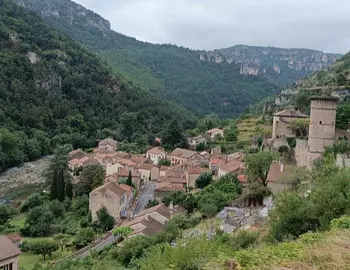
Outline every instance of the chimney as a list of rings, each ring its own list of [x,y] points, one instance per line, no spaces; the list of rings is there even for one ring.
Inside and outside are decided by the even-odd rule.
[[[280,171],[283,172],[284,170],[284,166],[281,162],[280,167]]]
[[[149,215],[147,213],[145,219],[147,221],[149,221]]]

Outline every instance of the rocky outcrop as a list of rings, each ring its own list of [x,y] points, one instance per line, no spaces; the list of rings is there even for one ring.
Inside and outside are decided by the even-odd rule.
[[[270,47],[257,47],[251,46],[239,45],[233,47],[206,52],[205,50],[200,53],[200,60],[214,62],[219,64],[223,62],[241,64],[240,73],[243,75],[252,75],[256,76],[260,75],[264,75],[277,82],[286,83],[290,83],[313,72],[326,68],[337,60],[342,55],[334,54],[329,54],[319,51],[303,49],[285,49]]]
[[[72,1],[66,1],[64,6],[62,6],[62,2],[58,0],[15,0],[18,4],[24,7],[38,12],[40,9],[40,13],[43,18],[48,17],[53,17],[59,20],[64,19],[67,23],[68,21],[71,25],[75,24],[84,25],[87,27],[92,27],[101,31],[104,33],[108,33],[111,29],[110,21],[106,20],[97,14]]]

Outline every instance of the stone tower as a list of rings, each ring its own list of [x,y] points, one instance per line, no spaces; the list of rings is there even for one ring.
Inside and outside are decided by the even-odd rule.
[[[330,146],[334,144],[335,136],[335,127],[337,104],[338,98],[334,97],[313,97],[311,99],[310,122],[309,127],[308,150],[308,163],[311,164],[313,160],[321,157],[325,150],[325,147]]]

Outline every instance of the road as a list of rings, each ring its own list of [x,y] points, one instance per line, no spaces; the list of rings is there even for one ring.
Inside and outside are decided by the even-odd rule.
[[[145,186],[133,212],[133,216],[137,215],[138,214],[145,208],[148,203],[148,201],[153,199],[154,197],[154,192],[156,185],[154,182],[150,182],[145,185]]]
[[[154,197],[154,192],[156,185],[154,182],[150,182],[145,185],[143,190],[138,200],[135,208],[133,212],[133,216],[138,214],[145,208],[148,203],[148,201],[153,199]],[[112,235],[102,241],[98,244],[85,252],[75,257],[76,259],[80,259],[84,258],[89,255],[91,250],[94,250],[99,251],[108,246],[112,244],[115,240],[114,236]]]

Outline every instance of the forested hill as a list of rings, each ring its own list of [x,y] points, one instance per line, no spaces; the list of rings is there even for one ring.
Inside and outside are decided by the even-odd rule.
[[[150,133],[159,133],[170,119],[175,119],[181,121],[190,120],[192,116],[186,111],[172,104],[163,101],[129,83],[125,83],[114,77],[113,72],[97,57],[59,32],[46,25],[39,16],[17,5],[11,0],[0,0],[0,171],[10,166],[48,154],[57,144],[70,143],[76,148],[81,147],[85,148],[95,146],[96,140],[110,135],[119,140],[127,139],[145,144]]]
[[[136,83],[141,87],[153,91],[159,96],[178,103],[201,115],[214,112],[218,113],[222,117],[230,117],[238,115],[252,104],[267,96],[280,93],[280,86],[302,77],[312,71],[325,66],[335,60],[339,56],[333,55],[327,55],[320,52],[305,50],[287,50],[272,48],[259,48],[245,46],[247,50],[239,48],[239,58],[232,61],[233,49],[220,50],[220,54],[226,60],[220,61],[210,56],[212,52],[195,51],[181,47],[146,43],[112,31],[109,22],[95,13],[69,0],[15,0],[20,4],[37,12],[47,21],[51,23],[58,29],[64,32],[74,39],[82,43],[91,50],[97,53],[104,59],[120,74]],[[118,30],[118,25],[113,26]]]

